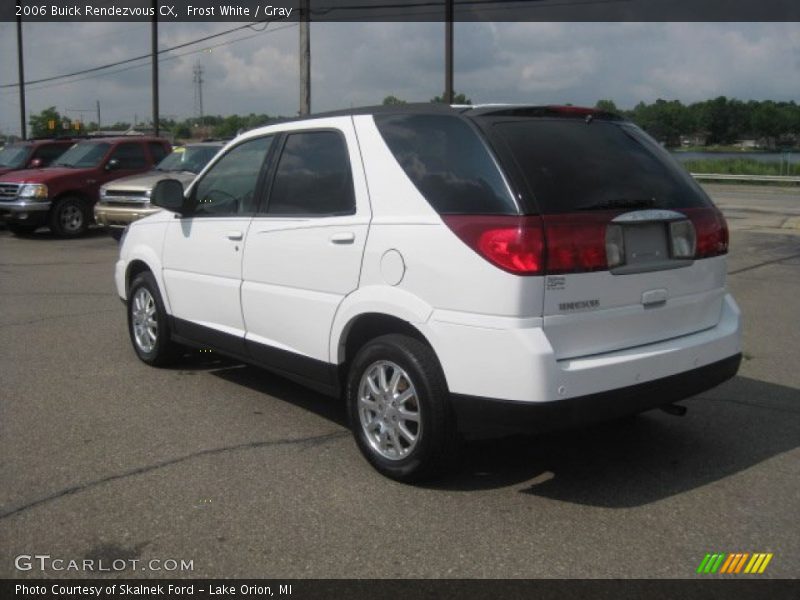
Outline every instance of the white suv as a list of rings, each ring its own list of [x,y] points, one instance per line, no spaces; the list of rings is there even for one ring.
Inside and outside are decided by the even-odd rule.
[[[228,145],[185,190],[177,180],[161,181],[152,193],[152,203],[168,209],[129,226],[116,267],[116,287],[127,304],[130,335],[136,353],[146,364],[165,365],[183,345],[209,348],[346,399],[355,440],[370,464],[389,477],[410,482],[442,472],[456,454],[458,433],[547,428],[616,417],[674,403],[734,377],[740,362],[740,311],[725,286],[728,236],[724,218],[696,183],[658,144],[629,121],[587,108],[502,106],[460,107],[425,105],[350,110],[276,124],[245,133]]]

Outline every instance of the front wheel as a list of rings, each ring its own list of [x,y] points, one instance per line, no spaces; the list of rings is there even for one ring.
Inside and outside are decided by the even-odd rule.
[[[398,481],[411,482],[431,479],[441,474],[454,463],[458,449],[455,417],[451,409],[447,385],[436,355],[431,348],[419,340],[404,335],[392,334],[379,337],[366,344],[357,354],[350,367],[347,390],[348,410],[352,431],[359,449],[369,462],[382,474]]]
[[[88,228],[89,221],[87,205],[82,199],[74,196],[67,196],[56,201],[51,209],[50,220],[50,228],[53,233],[61,237],[77,237],[83,235]]]
[[[170,339],[169,321],[154,278],[150,272],[139,273],[133,280],[128,293],[128,327],[131,340],[137,356],[144,362],[153,366],[161,366],[172,362],[178,355],[179,346]]]

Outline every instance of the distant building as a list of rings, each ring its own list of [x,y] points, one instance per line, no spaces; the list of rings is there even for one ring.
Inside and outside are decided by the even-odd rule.
[[[682,147],[695,146],[705,146],[709,135],[707,132],[702,131],[700,132],[696,132],[690,135],[684,135],[680,136],[680,142]]]

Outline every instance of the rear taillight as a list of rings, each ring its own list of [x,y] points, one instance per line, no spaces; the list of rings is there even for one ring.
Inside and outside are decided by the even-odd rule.
[[[696,236],[696,245],[694,258],[698,259],[727,254],[728,248],[728,230],[726,222],[720,211],[715,207],[683,209],[680,211],[685,213],[693,223]]]
[[[566,215],[522,216],[443,215],[443,219],[450,229],[470,247],[490,262],[509,272],[520,275],[557,274],[603,270],[608,268],[606,257],[606,227],[615,213],[601,213]]]
[[[543,239],[541,217],[465,215],[442,215],[443,220],[452,231],[471,248],[490,262],[504,270],[519,275],[541,275],[543,271]]]
[[[559,274],[595,271],[609,269],[606,251],[606,227],[618,212],[598,212],[543,216],[546,244],[546,273],[551,274]]]
[[[526,216],[444,215],[443,219],[449,228],[471,248],[490,262],[511,273],[522,275],[564,274],[608,270],[625,264],[625,237],[623,224],[611,223],[621,211],[595,211],[597,212],[554,215]],[[680,209],[690,219],[674,221],[667,224],[671,257],[677,259],[705,258],[727,253],[728,230],[723,216],[715,207]]]

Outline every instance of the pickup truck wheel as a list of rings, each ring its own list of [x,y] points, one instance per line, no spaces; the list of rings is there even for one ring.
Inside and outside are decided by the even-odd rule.
[[[128,328],[133,347],[138,357],[144,362],[153,366],[163,366],[174,360],[178,354],[179,346],[170,339],[169,321],[156,283],[151,273],[144,272],[137,275],[132,282],[128,294]]]
[[[37,225],[33,225],[26,223],[21,223],[7,222],[7,226],[10,231],[15,235],[29,235],[35,232],[38,227]]]
[[[88,227],[88,212],[85,203],[80,198],[73,196],[69,196],[55,201],[50,214],[50,227],[52,232],[61,237],[77,237],[84,234]]]
[[[350,367],[347,390],[348,410],[351,426],[358,447],[369,462],[382,474],[398,481],[413,482],[431,479],[441,474],[454,463],[458,448],[456,422],[450,406],[449,393],[438,359],[432,349],[418,340],[404,335],[391,334],[379,337],[366,344],[357,354]]]

